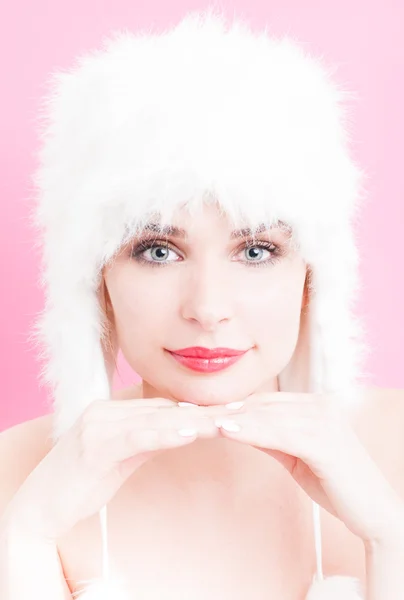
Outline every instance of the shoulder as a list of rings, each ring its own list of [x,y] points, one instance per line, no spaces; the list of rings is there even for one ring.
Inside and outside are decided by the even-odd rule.
[[[355,419],[355,429],[359,435],[363,436],[369,441],[374,438],[376,444],[387,435],[393,435],[392,441],[401,441],[402,435],[402,427],[404,423],[404,389],[382,388],[375,387],[364,390],[363,402],[359,411]]]
[[[22,422],[0,432],[0,455],[1,459],[10,458],[11,449],[20,450],[19,454],[30,454],[35,450],[35,454],[44,455],[52,448],[51,432],[52,414],[48,414],[34,419]],[[0,463],[3,464],[3,459]]]
[[[366,388],[364,395],[364,401],[354,423],[354,430],[363,445],[389,482],[404,501],[404,389],[382,388]]]
[[[17,424],[0,432],[0,518],[9,502],[31,472],[52,448],[51,429],[52,415],[50,414]]]

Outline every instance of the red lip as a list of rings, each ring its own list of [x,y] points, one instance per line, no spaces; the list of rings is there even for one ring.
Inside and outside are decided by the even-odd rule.
[[[171,350],[170,352],[175,354],[181,356],[196,358],[208,359],[228,357],[239,356],[247,352],[247,350],[239,350],[228,348],[223,347],[215,348],[211,349],[197,346],[198,347],[191,347],[175,350]]]
[[[245,355],[246,351],[237,351],[235,355],[231,356],[228,354],[214,357],[182,355],[176,352],[169,352],[173,358],[184,366],[194,371],[197,371],[203,373],[211,373],[223,370],[229,367],[241,359],[241,355]],[[189,349],[185,349],[180,352],[189,352]],[[221,349],[222,353],[224,350],[229,353],[229,349]],[[236,351],[232,350],[233,354]]]

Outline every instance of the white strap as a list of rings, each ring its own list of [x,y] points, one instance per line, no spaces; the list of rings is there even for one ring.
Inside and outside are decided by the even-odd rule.
[[[102,546],[102,579],[106,581],[110,576],[109,562],[108,541],[108,532],[107,509],[107,504],[99,511],[101,528]]]
[[[324,578],[322,567],[322,548],[321,531],[320,510],[320,506],[312,499],[313,522],[314,530],[314,535],[316,558],[316,573],[317,581],[322,581]]]

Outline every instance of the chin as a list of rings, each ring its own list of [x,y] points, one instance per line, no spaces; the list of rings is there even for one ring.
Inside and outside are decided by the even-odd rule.
[[[204,386],[199,384],[182,386],[180,390],[176,391],[173,396],[174,400],[178,402],[184,402],[199,406],[203,406],[224,405],[228,403],[243,400],[250,394],[253,393],[250,389],[241,390],[239,385],[232,390],[233,385],[226,384],[218,385],[211,381],[209,385],[203,390]],[[234,379],[232,383],[234,384]]]

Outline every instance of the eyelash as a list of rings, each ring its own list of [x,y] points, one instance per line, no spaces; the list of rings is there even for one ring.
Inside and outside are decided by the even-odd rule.
[[[147,241],[140,241],[137,245],[130,253],[130,257],[141,263],[154,267],[161,267],[166,266],[170,262],[159,262],[147,260],[142,257],[142,253],[151,248],[162,247],[175,251],[174,247],[170,244],[166,242],[162,243],[158,240],[151,240]],[[254,262],[246,261],[249,267],[258,268],[272,265],[280,261],[284,253],[282,248],[271,242],[259,241],[254,243],[248,242],[241,249],[260,247],[268,250],[272,256],[267,260],[260,262]],[[272,246],[274,249],[270,250]]]

